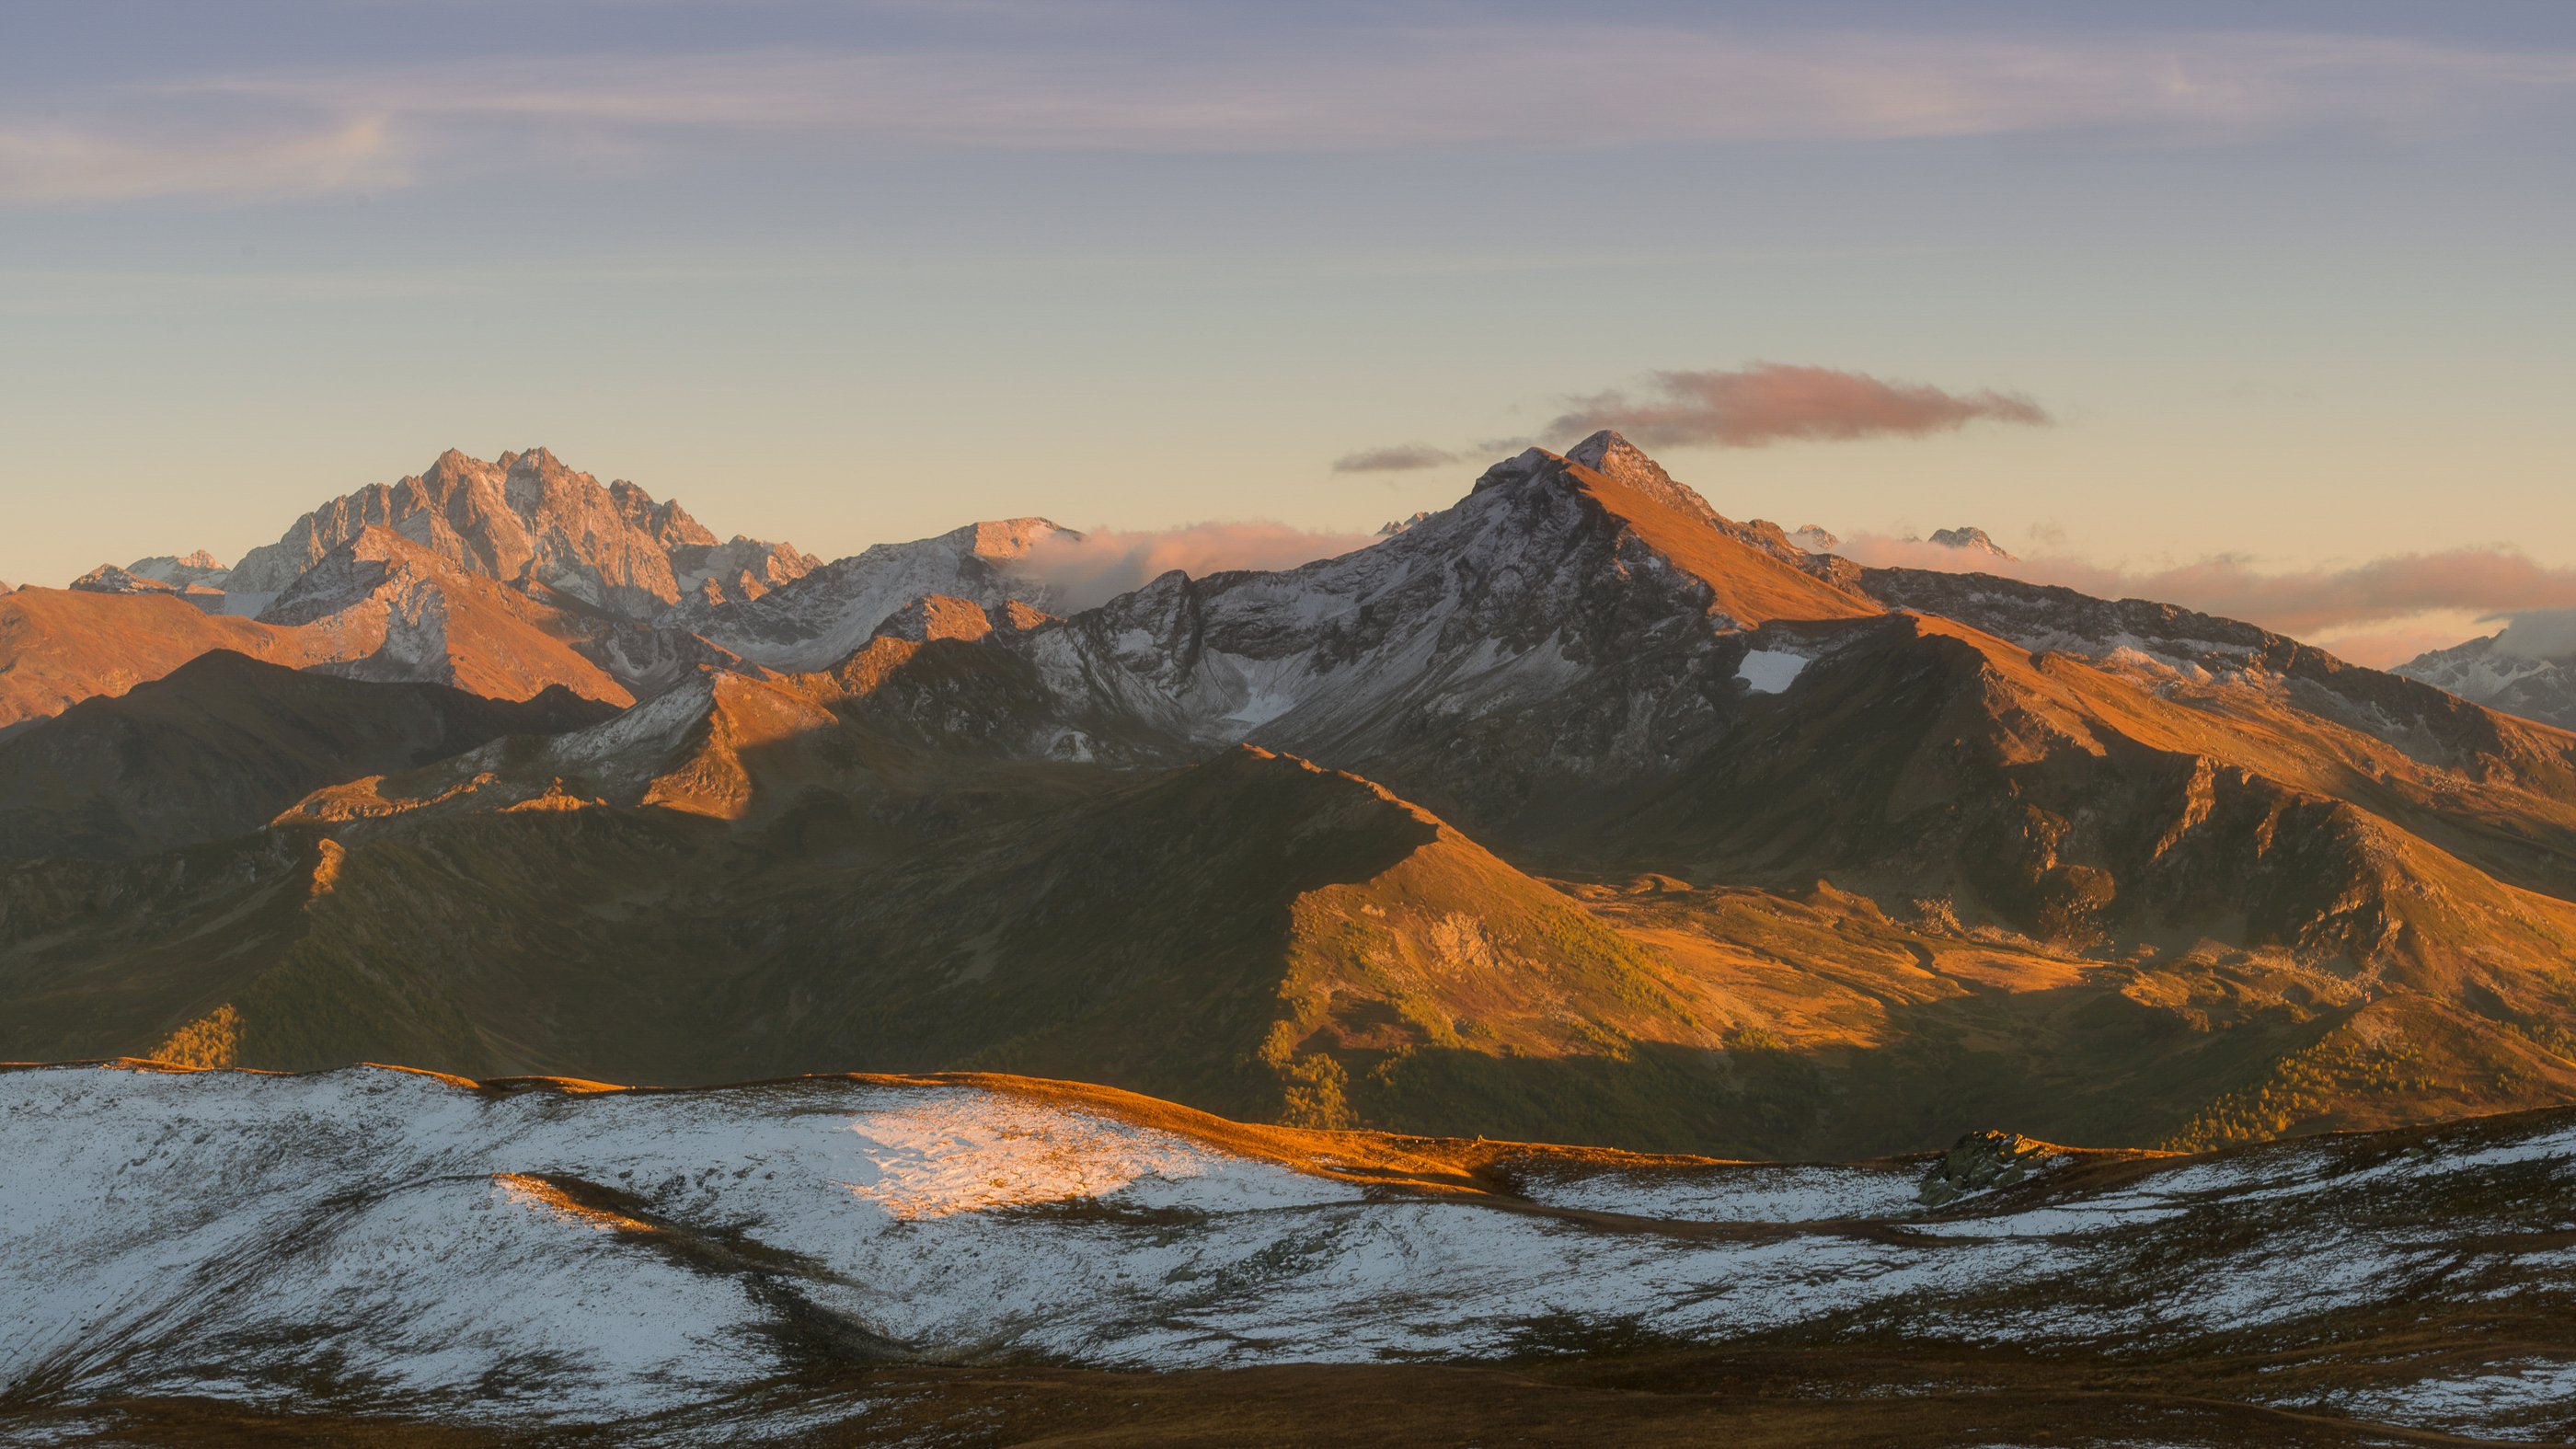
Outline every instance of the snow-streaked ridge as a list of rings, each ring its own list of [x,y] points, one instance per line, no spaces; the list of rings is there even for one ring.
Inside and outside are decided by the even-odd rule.
[[[2385,1303],[2570,1290],[2576,1265],[2475,1247],[2481,1235],[2558,1226],[2555,1214],[2497,1207],[2420,1222],[2402,1211],[2454,1182],[2522,1183],[2484,1203],[2563,1201],[2576,1161],[2576,1130],[2563,1115],[2480,1129],[2372,1164],[2305,1143],[2111,1177],[2100,1190],[2052,1187],[2068,1168],[1931,1213],[1915,1205],[1913,1165],[1804,1168],[1531,1156],[1513,1199],[1372,1188],[1313,1163],[1253,1156],[1087,1104],[968,1084],[831,1079],[682,1093],[490,1090],[435,1076],[364,1067],[305,1077],[62,1067],[0,1074],[0,1386],[62,1404],[121,1394],[198,1394],[309,1406],[316,1381],[366,1404],[504,1421],[611,1421],[706,1401],[782,1373],[781,1316],[832,1323],[892,1356],[1163,1367],[1505,1355],[1542,1321],[1713,1342],[1828,1321],[1964,1342],[2149,1343]],[[2452,1358],[2443,1379],[2551,1382],[2549,1367]],[[2477,1428],[2478,1408],[2449,1389],[2400,1422]],[[2229,1245],[2176,1258],[2174,1243]]]

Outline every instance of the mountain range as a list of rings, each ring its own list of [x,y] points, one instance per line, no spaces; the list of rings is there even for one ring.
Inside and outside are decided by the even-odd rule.
[[[2228,619],[1977,575],[1864,568],[1767,523],[1733,521],[1613,433],[1496,462],[1463,498],[1350,553],[1287,570],[1165,575],[1098,605],[1070,608],[1043,567],[1057,524],[1003,519],[822,564],[786,545],[717,537],[678,506],[527,450],[486,464],[451,451],[419,475],[328,501],[233,567],[176,555],[0,601],[0,823],[0,1058],[154,1057],[197,1065],[310,1069],[372,1059],[461,1074],[690,1083],[844,1071],[992,1071],[1097,1081],[1260,1123],[1571,1141],[1744,1157],[1857,1156],[1924,1149],[1995,1123],[2085,1147],[2190,1148],[2550,1104],[2576,1092],[2576,736]]]

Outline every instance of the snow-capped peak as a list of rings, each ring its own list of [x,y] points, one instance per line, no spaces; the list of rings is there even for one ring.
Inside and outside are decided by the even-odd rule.
[[[1957,550],[1982,553],[2010,561],[2017,557],[2001,547],[1981,528],[1964,526],[1963,527],[1934,530],[1928,542]]]

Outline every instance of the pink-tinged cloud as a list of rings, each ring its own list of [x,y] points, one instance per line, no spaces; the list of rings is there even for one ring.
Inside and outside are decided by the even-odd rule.
[[[1236,569],[1278,570],[1345,553],[1377,542],[1373,534],[1306,531],[1275,522],[1207,522],[1162,530],[1134,531],[1098,528],[1073,538],[1059,533],[1040,543],[1018,566],[1043,577],[1054,593],[1055,607],[1066,610],[1092,607],[1175,569],[1197,577]]]
[[[1642,447],[1708,446],[1757,447],[1784,440],[1848,440],[1889,436],[1916,436],[1955,430],[1980,420],[2039,426],[2052,421],[2044,409],[2025,395],[1986,390],[1958,394],[1928,385],[1887,381],[1866,374],[1816,366],[1756,363],[1737,371],[1657,371],[1637,392],[1610,391],[1571,400],[1571,407],[1545,429],[1549,437],[1570,442],[1601,428],[1613,428]]]
[[[2265,570],[2242,556],[2217,556],[2193,563],[2152,569],[2119,568],[2061,554],[2012,560],[1877,534],[1846,539],[1835,551],[1866,565],[1990,573],[2068,587],[2101,597],[2154,599],[2252,623],[2296,637],[2414,618],[2440,610],[2492,617],[2527,611],[2576,608],[2576,568],[2548,567],[2511,548],[2485,547],[2389,556],[2338,569]],[[2444,639],[2407,630],[2388,630],[2382,639],[2347,631],[2332,647],[2359,662],[2397,662],[2389,651],[2415,644],[2434,648],[2461,640],[2457,632]]]
[[[2496,632],[2494,623],[2479,625],[2454,622],[2443,624],[2397,624],[2389,627],[2327,632],[2308,641],[2350,662],[2380,669],[2400,665],[2428,653],[2453,647],[2476,635]]]

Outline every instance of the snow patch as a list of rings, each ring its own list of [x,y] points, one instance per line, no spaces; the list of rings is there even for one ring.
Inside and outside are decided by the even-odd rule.
[[[1811,661],[1808,655],[1782,650],[1757,649],[1749,652],[1739,666],[1737,677],[1745,681],[1754,693],[1775,694],[1785,692]]]

